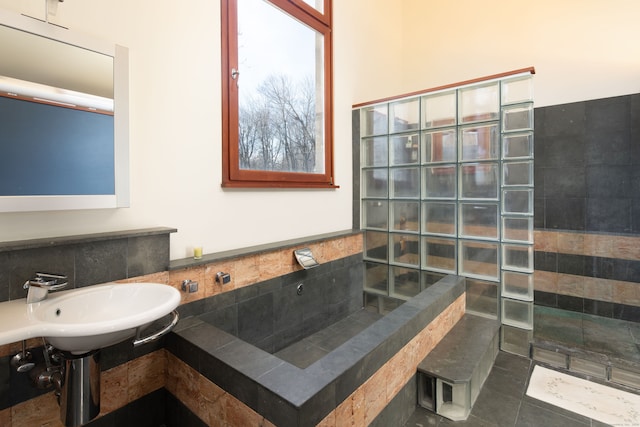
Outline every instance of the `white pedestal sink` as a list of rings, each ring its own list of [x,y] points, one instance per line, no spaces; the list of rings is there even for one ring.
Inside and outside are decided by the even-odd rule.
[[[36,337],[43,337],[57,349],[75,354],[82,354],[109,346],[130,338],[136,338],[134,345],[146,342],[169,332],[178,320],[176,309],[180,302],[180,293],[174,288],[168,285],[149,283],[137,283],[117,284],[113,283],[51,293],[44,301],[28,304],[24,299],[0,303],[0,345]],[[140,331],[154,321],[161,318],[173,312],[173,318],[168,326],[161,331],[149,337],[139,338]]]

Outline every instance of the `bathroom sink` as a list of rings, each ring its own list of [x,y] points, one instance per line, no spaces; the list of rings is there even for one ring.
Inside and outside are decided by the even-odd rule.
[[[170,327],[163,329],[162,334],[168,332],[177,322],[177,313],[175,309],[180,303],[180,293],[174,288],[163,284],[145,283],[132,283],[128,284],[110,284],[91,286],[72,290],[50,293],[45,300],[27,305],[27,316],[39,329],[38,335],[43,337],[55,348],[75,354],[82,354],[118,343],[124,340],[135,337],[139,340],[139,332],[153,322],[173,312],[173,318]]]

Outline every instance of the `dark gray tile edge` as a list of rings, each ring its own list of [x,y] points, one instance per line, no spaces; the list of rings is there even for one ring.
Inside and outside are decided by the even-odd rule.
[[[202,265],[214,262],[218,262],[241,256],[247,256],[289,247],[297,246],[303,244],[307,245],[326,240],[353,235],[361,234],[362,230],[353,229],[345,230],[293,239],[289,240],[259,245],[221,252],[206,254],[199,260],[195,260],[191,258],[180,259],[171,261],[169,266],[169,270],[175,270]]]
[[[234,396],[278,425],[306,426],[318,422],[360,386],[414,336],[431,322],[440,313],[429,309],[433,305],[445,308],[464,293],[464,278],[449,276],[420,293],[412,304],[401,306],[387,316],[379,320],[308,368],[300,369],[207,324],[195,324],[191,327],[172,333],[186,342],[181,345],[170,339],[166,348],[215,383],[217,374],[206,365],[215,365],[231,372],[230,377],[221,380],[230,383],[240,381],[246,385],[242,389],[228,390]],[[239,355],[253,354],[258,359],[252,363]],[[425,310],[429,315],[420,316]],[[220,341],[216,337],[229,339]]]
[[[125,238],[146,236],[175,233],[178,229],[166,227],[148,228],[98,233],[79,235],[54,237],[35,239],[0,242],[0,252],[7,252],[11,251],[29,249],[59,246],[90,242],[110,240]]]

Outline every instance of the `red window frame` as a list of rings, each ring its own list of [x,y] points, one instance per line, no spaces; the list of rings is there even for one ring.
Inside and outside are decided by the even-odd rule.
[[[232,75],[233,68],[240,71],[238,66],[237,17],[237,2],[243,0],[221,0],[222,70],[222,187],[268,188],[337,188],[334,181],[333,156],[333,114],[332,55],[331,0],[324,0],[323,13],[301,0],[266,0],[292,17],[323,34],[324,38],[324,150],[324,173],[320,174],[240,169],[239,164],[239,110],[238,87]]]

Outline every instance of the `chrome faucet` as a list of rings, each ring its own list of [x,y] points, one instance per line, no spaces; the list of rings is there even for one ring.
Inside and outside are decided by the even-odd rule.
[[[36,273],[36,277],[27,281],[23,286],[24,289],[28,289],[27,300],[27,304],[43,301],[47,296],[49,291],[55,291],[63,288],[68,285],[68,281],[67,276],[54,274],[42,273]]]

